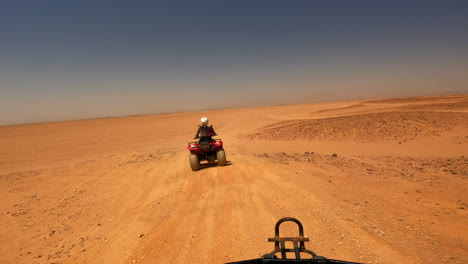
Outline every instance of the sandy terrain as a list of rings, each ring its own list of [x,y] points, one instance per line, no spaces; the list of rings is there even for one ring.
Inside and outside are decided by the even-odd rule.
[[[256,108],[90,120],[0,127],[0,263],[219,263],[255,258],[272,250],[274,245],[266,241],[274,235],[273,225],[281,217],[290,216],[300,219],[311,241],[305,245],[320,255],[331,258],[368,263],[468,263],[468,95],[290,105]],[[225,144],[229,165],[224,167],[207,167],[197,172],[190,171],[186,144],[195,134],[197,122],[202,115],[207,115]],[[288,224],[283,235],[295,235],[295,230]]]

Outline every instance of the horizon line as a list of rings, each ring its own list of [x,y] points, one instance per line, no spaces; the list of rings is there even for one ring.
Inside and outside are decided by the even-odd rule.
[[[64,120],[48,121],[39,122],[23,123],[0,124],[0,129],[2,128],[16,126],[24,126],[46,124],[53,124],[69,122],[74,122],[110,119],[126,118],[148,116],[164,115],[181,114],[189,114],[204,111],[216,111],[238,109],[244,109],[264,107],[268,107],[298,105],[303,105],[321,103],[339,102],[354,101],[372,101],[376,100],[399,99],[415,98],[430,97],[439,97],[462,96],[468,96],[468,93],[459,93],[455,94],[447,94],[429,95],[407,96],[398,97],[390,96],[386,96],[374,98],[366,98],[344,99],[335,99],[314,101],[303,103],[292,103],[270,104],[253,106],[241,107],[230,106],[226,107],[221,107],[198,109],[187,111],[182,110],[180,111],[172,111],[166,112],[148,113],[134,114],[124,115],[108,116],[104,116],[89,118],[84,118]]]

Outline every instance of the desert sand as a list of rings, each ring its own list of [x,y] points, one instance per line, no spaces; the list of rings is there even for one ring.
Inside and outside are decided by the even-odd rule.
[[[349,101],[236,109],[9,126],[0,127],[0,263],[220,263],[256,258],[273,250],[273,244],[266,241],[274,234],[274,224],[282,217],[295,217],[303,223],[305,234],[311,239],[305,246],[319,255],[329,258],[368,263],[468,263],[468,95]],[[200,116],[208,116],[225,145],[229,166],[206,166],[198,172],[191,171],[188,160],[187,142],[192,141]],[[282,235],[297,235],[294,226],[287,224]]]

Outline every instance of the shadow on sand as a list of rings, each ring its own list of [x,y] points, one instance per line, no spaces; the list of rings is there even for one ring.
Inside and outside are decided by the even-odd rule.
[[[201,165],[200,170],[201,170],[213,167],[218,167],[218,166],[217,162],[212,162],[214,163],[204,163],[199,165]],[[225,165],[226,166],[231,166],[233,163],[231,161],[227,161]],[[222,167],[224,166],[219,166]]]

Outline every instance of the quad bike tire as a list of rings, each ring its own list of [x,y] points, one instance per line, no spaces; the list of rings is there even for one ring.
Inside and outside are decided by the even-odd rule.
[[[198,155],[194,154],[189,154],[189,160],[192,171],[197,171],[201,169],[199,168],[201,168],[199,159]]]
[[[217,160],[218,166],[225,166],[226,164],[226,155],[224,149],[222,149],[217,151]]]

